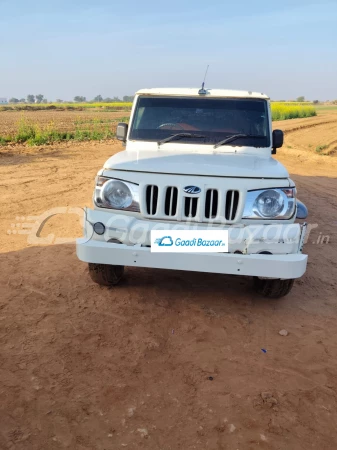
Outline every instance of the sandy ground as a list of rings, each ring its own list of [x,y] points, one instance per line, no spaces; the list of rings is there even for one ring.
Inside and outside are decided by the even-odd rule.
[[[118,288],[110,289],[97,286],[90,281],[86,265],[76,259],[74,244],[36,245],[42,242],[55,243],[58,239],[80,236],[81,231],[76,208],[90,205],[95,173],[109,156],[120,149],[120,144],[85,144],[30,149],[22,147],[8,148],[0,155],[1,231],[0,238],[0,449],[30,450],[63,449],[87,450],[130,449],[172,450],[239,449],[337,449],[337,306],[336,302],[337,198],[337,158],[317,155],[302,147],[294,131],[287,131],[285,148],[276,155],[288,168],[297,184],[299,196],[310,208],[310,223],[319,225],[311,233],[305,249],[310,258],[307,272],[285,299],[272,301],[256,296],[251,289],[251,280],[241,277],[133,268],[127,269],[127,277]],[[45,225],[36,244],[27,244],[28,235],[21,233],[45,210],[61,208]],[[314,140],[326,125],[319,124],[306,129],[305,137]],[[291,130],[296,121],[282,122],[282,129]],[[320,243],[323,235],[329,235],[329,243]],[[286,337],[278,334],[283,328],[290,332]],[[315,118],[304,123],[313,125]]]

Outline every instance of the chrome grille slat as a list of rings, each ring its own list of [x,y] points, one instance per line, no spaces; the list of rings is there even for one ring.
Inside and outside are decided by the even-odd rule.
[[[153,194],[154,186],[151,186],[150,202],[150,214],[153,215]]]
[[[233,204],[234,206],[233,197],[233,191],[231,191],[231,197],[230,204],[231,204],[230,208],[230,212],[229,217],[231,221],[233,210]]]
[[[213,217],[212,216],[213,200],[214,190],[211,190],[211,195],[209,209],[209,218]]]
[[[146,202],[147,213],[152,216],[156,214],[157,210],[158,202],[158,186],[154,185],[148,185],[145,192]]]
[[[216,218],[218,213],[218,209],[219,205],[218,206],[219,199],[218,190],[216,189],[209,189],[206,191],[205,204],[204,210],[205,218],[211,220]]]
[[[192,219],[196,217],[198,208],[198,204],[199,198],[197,197],[184,197],[184,217],[188,219]]]
[[[190,202],[189,211],[188,217],[192,217],[192,205],[193,201],[194,200],[190,199],[189,204]]]
[[[166,188],[166,191],[164,200],[165,202],[164,207],[165,215],[168,216],[172,217],[176,215],[177,211],[178,191],[177,187],[170,186]]]
[[[172,212],[173,200],[173,187],[168,188],[170,189],[170,202],[169,211],[169,215],[172,216]]]
[[[188,219],[192,219],[197,216],[198,206],[199,197],[184,197],[184,204],[185,202],[184,209],[185,217]]]
[[[233,221],[235,218],[237,213],[239,200],[239,191],[233,190],[229,190],[231,191],[227,191],[226,197],[225,214],[225,219],[228,221]]]

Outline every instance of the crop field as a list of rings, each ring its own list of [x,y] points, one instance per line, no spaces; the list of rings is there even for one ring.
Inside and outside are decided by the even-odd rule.
[[[52,110],[63,111],[77,111],[96,110],[105,112],[106,111],[130,111],[133,103],[123,102],[105,103],[93,102],[91,103],[60,103],[38,104],[12,104],[4,106],[0,106],[0,111],[48,111]],[[273,120],[284,120],[293,118],[314,116],[316,113],[315,107],[309,102],[272,102]]]
[[[61,103],[50,105],[22,105],[0,107],[0,145],[27,143],[27,145],[43,145],[63,141],[70,141],[101,140],[114,138],[117,124],[119,122],[128,122],[132,103],[94,103],[72,104]],[[316,109],[308,103],[294,103],[272,102],[272,117],[274,121],[316,116]]]
[[[19,111],[58,110],[74,110],[78,111],[94,109],[100,109],[104,111],[129,110],[131,109],[132,103],[126,102],[115,102],[111,103],[101,102],[71,103],[58,103],[51,103],[27,104],[23,103],[0,106],[0,111]]]
[[[38,110],[36,111],[6,111],[0,112],[0,145],[23,143],[25,142],[29,145],[42,145],[59,141],[80,140],[78,141],[110,139],[114,137],[117,123],[121,121],[127,121],[129,117],[129,111],[99,111],[95,110],[77,111]]]
[[[309,155],[313,153],[320,156],[337,157],[337,107],[333,110],[318,110],[318,116],[306,118],[299,118],[291,120],[286,120],[276,121],[272,124],[274,129],[282,129],[285,134],[285,138],[284,151],[291,151],[295,148],[299,149]]]
[[[272,116],[272,120],[274,121],[309,117],[316,116],[317,113],[315,108],[313,105],[306,103],[284,102],[271,102]]]
[[[326,105],[322,104],[324,105],[317,105],[315,106],[318,112],[321,111],[337,111],[337,104],[331,105]]]

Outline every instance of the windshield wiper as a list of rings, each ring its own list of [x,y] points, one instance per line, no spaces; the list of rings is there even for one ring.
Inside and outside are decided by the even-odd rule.
[[[256,135],[242,134],[235,134],[228,137],[227,138],[216,143],[213,148],[217,148],[227,143],[237,139],[240,138],[265,138],[265,136]]]
[[[206,137],[204,135],[200,135],[188,133],[178,133],[176,134],[170,135],[170,136],[160,141],[158,141],[158,145],[160,145],[169,142],[174,139],[176,138],[180,139],[181,138],[202,138]]]

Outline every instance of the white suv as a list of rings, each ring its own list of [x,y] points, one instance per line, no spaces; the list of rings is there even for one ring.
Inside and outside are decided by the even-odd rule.
[[[253,276],[255,289],[261,294],[270,297],[281,297],[291,290],[294,279],[302,276],[306,270],[307,258],[302,252],[307,224],[295,223],[296,218],[306,218],[307,213],[304,205],[296,199],[296,188],[286,169],[271,156],[283,143],[283,133],[279,130],[272,131],[270,100],[265,94],[244,91],[183,89],[142,89],[136,93],[129,124],[120,123],[117,128],[117,138],[125,143],[126,148],[109,159],[98,173],[93,201],[94,209],[85,209],[84,237],[77,240],[77,254],[79,259],[89,263],[89,273],[95,282],[105,285],[117,285],[123,274],[124,266],[136,266]],[[228,230],[228,247],[226,252],[208,253],[172,253],[151,251],[151,230],[165,230],[164,237],[171,230]]]

